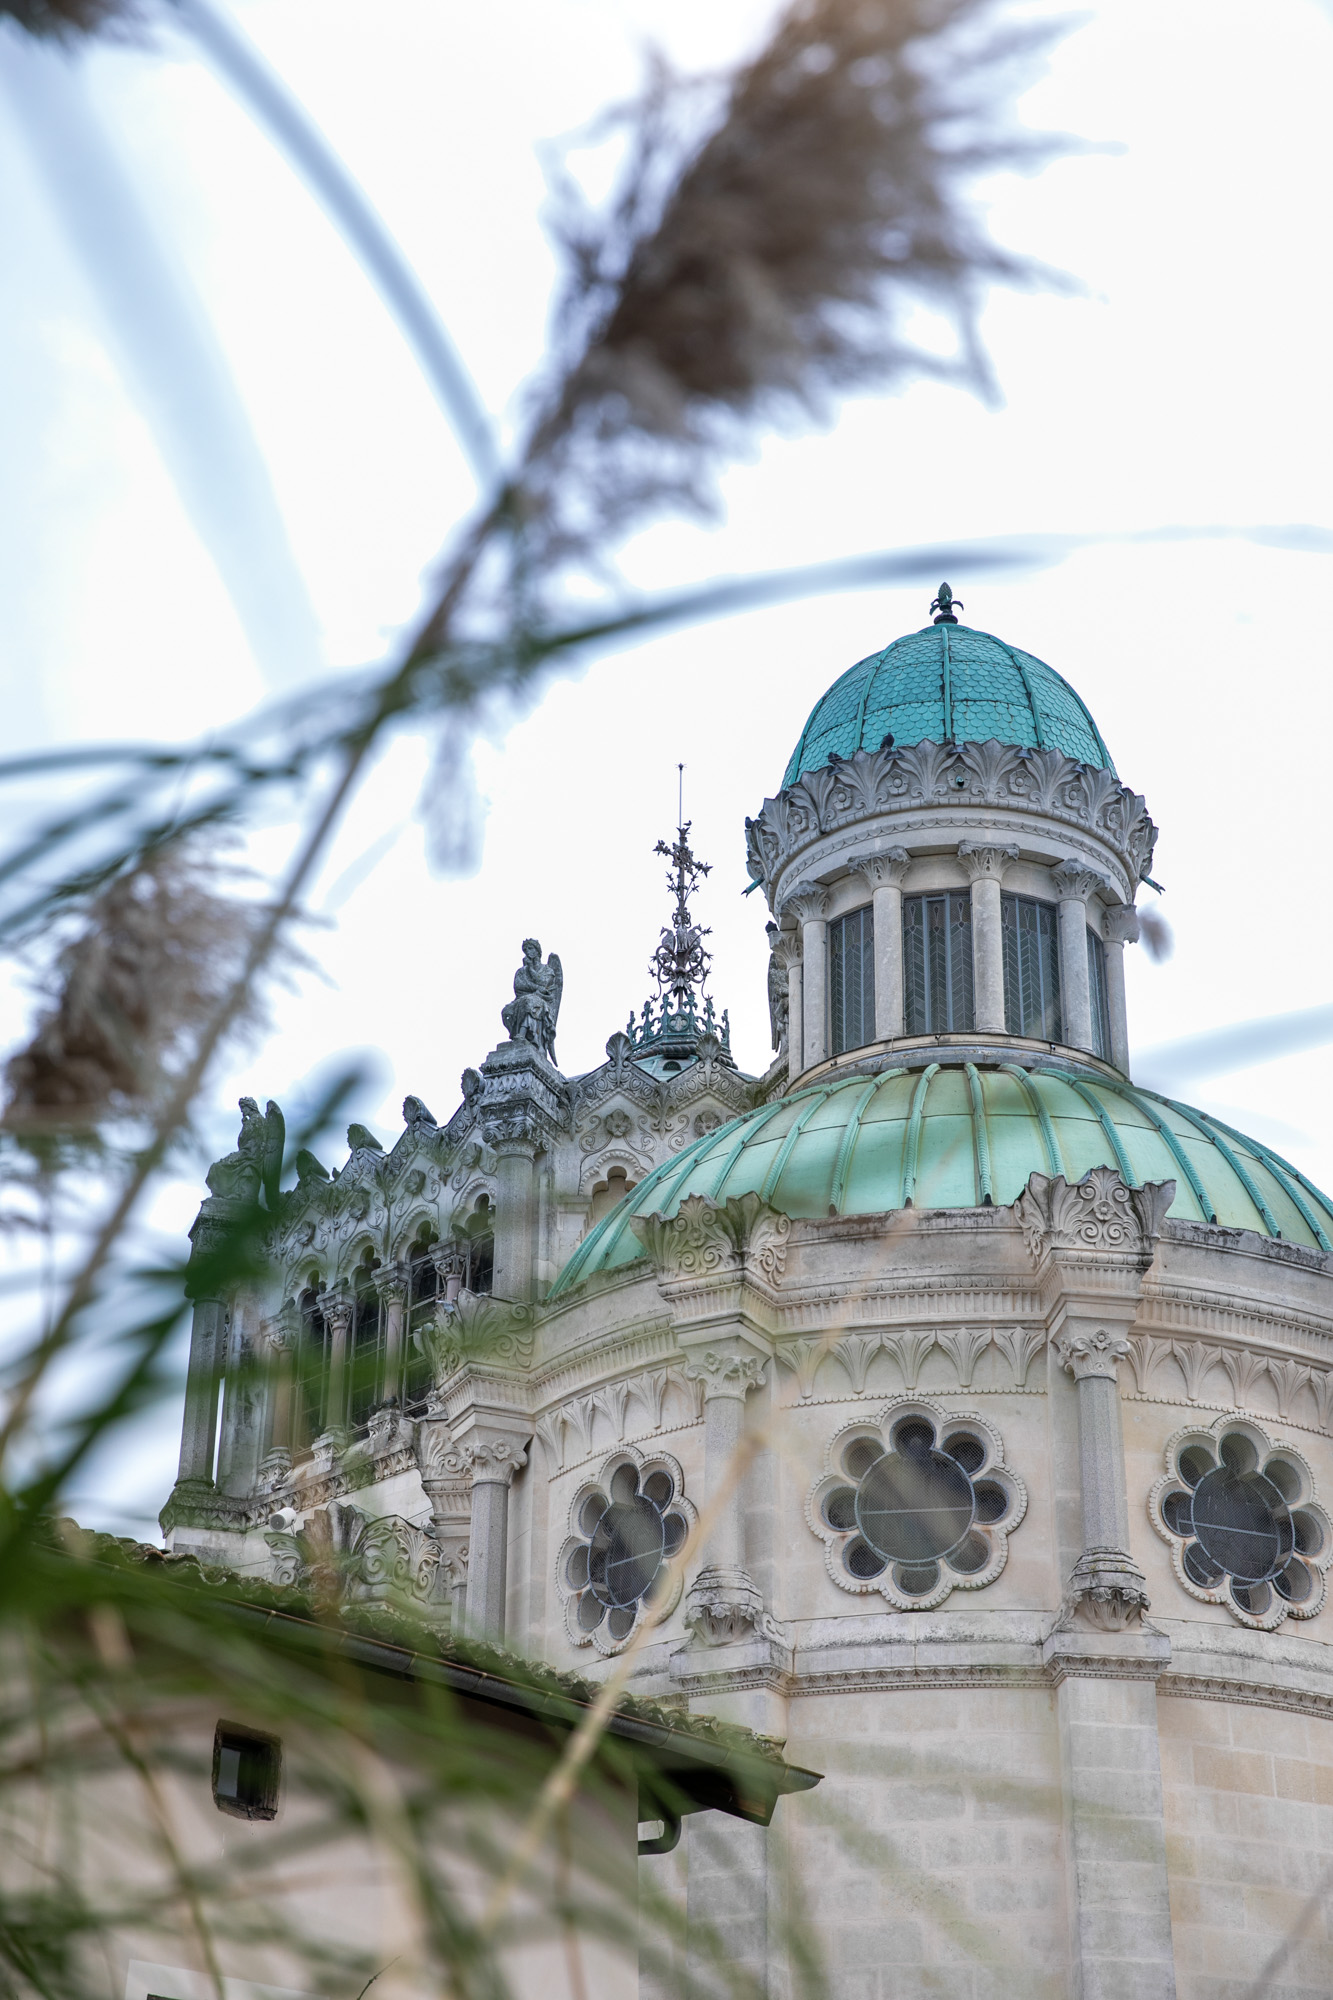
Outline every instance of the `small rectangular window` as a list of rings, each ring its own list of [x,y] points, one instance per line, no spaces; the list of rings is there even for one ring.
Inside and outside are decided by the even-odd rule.
[[[281,1747],[278,1739],[226,1721],[218,1721],[213,1748],[212,1788],[215,1805],[223,1812],[249,1820],[271,1820],[276,1817],[281,1783]]]
[[[1011,1034],[1052,1042],[1063,1040],[1058,940],[1058,912],[1056,906],[1029,898],[1006,894],[1002,896],[1002,935],[1006,1030]]]
[[[1111,1044],[1104,946],[1100,938],[1090,926],[1087,931],[1088,971],[1092,1026],[1093,1053],[1107,1061],[1111,1061]]]
[[[975,1027],[970,896],[965,892],[945,892],[935,895],[907,897],[903,900],[905,1019],[907,1035],[969,1032]]]
[[[874,1039],[873,913],[868,905],[828,925],[830,1018],[829,1023],[830,1052],[835,1055],[864,1045]]]

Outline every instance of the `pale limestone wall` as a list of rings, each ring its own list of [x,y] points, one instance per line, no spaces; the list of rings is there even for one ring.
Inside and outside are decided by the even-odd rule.
[[[911,2000],[930,1992],[958,1999],[1066,2000],[1068,1954],[1063,1882],[1060,1760],[1055,1698],[1049,1690],[998,1687],[899,1691],[793,1700],[788,1755],[828,1775],[816,1792],[782,1802],[784,1833],[838,2000]]]
[[[1252,1994],[1266,2000],[1326,2000],[1333,1987],[1333,1719],[1232,1702],[1164,1697],[1159,1703],[1159,1735],[1179,2000],[1239,2000]]]

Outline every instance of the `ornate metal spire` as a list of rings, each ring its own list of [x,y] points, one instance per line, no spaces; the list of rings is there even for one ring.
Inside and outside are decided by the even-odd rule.
[[[712,956],[704,949],[703,940],[711,929],[695,925],[688,904],[712,866],[695,858],[689,845],[690,822],[678,822],[676,842],[671,845],[659,840],[653,852],[667,858],[672,863],[666,879],[675,899],[671,925],[664,928],[650,964],[650,971],[657,983],[660,995],[675,1011],[682,1009],[695,988],[703,990]]]
[[[935,615],[933,621],[936,624],[958,623],[954,611],[964,608],[961,600],[955,600],[948,582],[942,582],[937,596],[931,603],[930,610]]]
[[[655,1013],[652,998],[645,1005],[639,1024],[631,1013],[627,1032],[636,1050],[651,1050],[662,1055],[669,1070],[679,1068],[682,1062],[702,1053],[701,1045],[707,1037],[718,1059],[732,1067],[728,1015],[716,1018],[712,997],[702,994],[712,957],[703,944],[711,929],[696,924],[689,905],[712,866],[696,859],[688,841],[692,823],[683,820],[683,781],[675,843],[658,842],[653,852],[669,859],[668,884],[674,899],[670,925],[663,928],[649,968],[658,988]]]

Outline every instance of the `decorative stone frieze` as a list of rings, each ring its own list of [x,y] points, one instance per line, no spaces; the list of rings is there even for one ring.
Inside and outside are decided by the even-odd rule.
[[[354,1507],[334,1501],[299,1520],[291,1515],[291,1525],[266,1531],[274,1582],[308,1588],[327,1601],[397,1602],[422,1612],[437,1604],[442,1552],[431,1532],[395,1515],[369,1516]]]
[[[764,1383],[766,1363],[760,1355],[729,1345],[719,1349],[708,1348],[695,1353],[683,1372],[686,1379],[702,1385],[705,1402],[715,1398],[729,1398],[743,1403],[748,1394]]]
[[[1141,1270],[1146,1270],[1177,1188],[1174,1181],[1130,1189],[1115,1168],[1094,1167],[1072,1186],[1061,1175],[1051,1179],[1034,1173],[1016,1205],[1029,1253],[1038,1266],[1046,1255],[1056,1259],[1068,1252],[1116,1253],[1131,1260]]]
[[[853,824],[870,832],[878,820],[892,840],[894,819],[909,814],[918,822],[933,809],[941,815],[950,807],[980,805],[1070,825],[1096,838],[1116,855],[1131,886],[1150,874],[1157,830],[1142,801],[1107,770],[1088,767],[1053,750],[1023,750],[993,741],[954,747],[928,743],[873,752],[861,750],[837,765],[806,773],[793,786],[766,800],[758,817],[747,822],[747,863],[751,878],[765,885],[771,907],[796,863],[827,836]]]

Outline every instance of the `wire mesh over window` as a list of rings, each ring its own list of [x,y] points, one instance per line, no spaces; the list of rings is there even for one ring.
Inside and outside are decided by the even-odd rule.
[[[1054,905],[1005,893],[1001,906],[1006,1029],[1009,1033],[1057,1043],[1063,1039],[1058,942],[1058,912]]]
[[[384,1335],[382,1303],[368,1267],[363,1267],[356,1284],[351,1346],[348,1421],[354,1426],[364,1425],[380,1398],[380,1381]]]
[[[1100,937],[1089,926],[1087,933],[1088,974],[1091,1011],[1093,1053],[1107,1061],[1111,1060],[1111,1043],[1105,955],[1104,945]]]
[[[296,1359],[294,1429],[295,1441],[300,1446],[310,1446],[330,1420],[326,1407],[327,1387],[329,1379],[331,1334],[319,1306],[317,1290],[313,1286],[303,1292],[299,1301],[300,1321],[300,1342]]]
[[[830,1018],[830,1052],[834,1055],[863,1046],[874,1039],[873,911],[867,905],[828,925]]]
[[[903,899],[905,1011],[906,1033],[913,1035],[971,1031],[974,1027],[973,972],[970,899],[966,893],[948,892]]]

